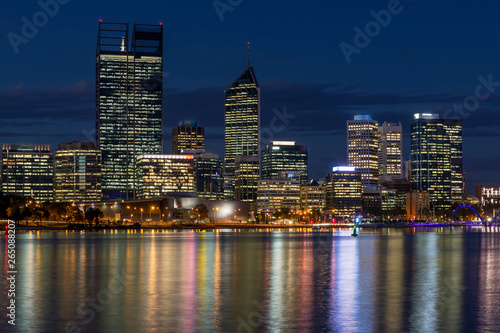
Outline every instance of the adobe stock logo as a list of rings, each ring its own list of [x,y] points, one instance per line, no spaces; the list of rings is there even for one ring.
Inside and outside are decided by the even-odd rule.
[[[49,21],[49,17],[51,18],[55,17],[58,13],[61,5],[67,4],[72,0],[39,0],[38,4],[41,9],[35,13],[30,21],[25,15],[21,19],[23,25],[21,29],[21,34],[17,34],[13,32],[9,32],[7,36],[15,53],[19,53],[19,46],[22,44],[28,44],[28,42],[38,34],[39,29],[47,25]]]
[[[377,12],[373,10],[370,11],[370,15],[375,19],[366,23],[363,31],[360,27],[356,26],[353,29],[356,34],[353,39],[353,45],[343,41],[339,45],[340,48],[348,64],[352,63],[352,54],[360,54],[362,49],[366,48],[370,44],[372,39],[378,36],[382,32],[382,27],[386,27],[391,23],[393,15],[398,15],[403,11],[404,7],[399,0],[389,0],[387,4],[387,9],[383,9]],[[408,0],[406,1],[410,2],[413,0]]]

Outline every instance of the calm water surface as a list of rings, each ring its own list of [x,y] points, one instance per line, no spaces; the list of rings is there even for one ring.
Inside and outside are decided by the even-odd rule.
[[[17,234],[17,323],[14,332],[290,332],[500,332],[500,230],[427,229],[417,230],[383,229],[378,230],[363,230],[357,239],[350,236],[352,230],[316,231],[257,231],[186,232],[146,231],[66,232],[26,232]],[[6,329],[7,286],[5,277],[1,282],[2,332]],[[0,259],[4,275],[7,271],[5,254]],[[5,236],[0,242],[4,253],[6,248]]]

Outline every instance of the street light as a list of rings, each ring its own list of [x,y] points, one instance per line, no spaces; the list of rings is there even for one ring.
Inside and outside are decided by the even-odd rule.
[[[143,208],[140,208],[141,212],[141,223],[143,220]]]
[[[152,211],[156,208],[153,206],[151,206],[150,213],[150,222],[152,222],[152,218],[151,215]]]

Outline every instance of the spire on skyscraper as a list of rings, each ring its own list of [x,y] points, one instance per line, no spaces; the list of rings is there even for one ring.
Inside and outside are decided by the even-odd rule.
[[[248,67],[250,67],[250,42],[247,43],[248,51]]]

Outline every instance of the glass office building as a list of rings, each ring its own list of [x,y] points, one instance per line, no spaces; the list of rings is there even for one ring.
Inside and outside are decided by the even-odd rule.
[[[186,151],[205,151],[205,141],[204,128],[198,126],[196,121],[183,121],[185,122],[180,122],[178,126],[172,129],[172,154],[181,154]]]
[[[356,167],[356,170],[360,172],[363,186],[378,184],[378,177],[379,171],[378,162],[379,158],[378,154],[379,142],[379,124],[368,115],[356,115],[353,120],[347,120],[347,145],[348,165]]]
[[[354,215],[361,213],[362,205],[362,184],[361,173],[351,166],[342,166],[340,167],[334,167],[331,173],[327,174],[325,186],[326,188],[326,212],[330,214],[334,219],[345,221],[354,219]]]
[[[30,197],[40,202],[53,201],[54,179],[53,156],[50,145],[9,144],[2,144],[2,152],[1,175],[2,183],[1,187],[3,193],[26,197]]]
[[[189,194],[194,195],[195,191],[194,164],[194,155],[139,155],[135,164],[137,197],[141,199],[148,199],[160,197],[165,197],[169,194],[176,193]]]
[[[194,155],[194,172],[196,191],[196,196],[198,197],[215,200],[220,200],[224,198],[223,185],[223,165],[222,161],[218,156],[213,154],[204,153]]]
[[[73,142],[69,143],[60,143],[55,153],[55,177],[54,192],[56,202],[92,202],[102,200],[101,181],[101,151],[96,148],[95,142]]]
[[[271,141],[262,152],[261,162],[262,166],[261,179],[272,179],[278,177],[280,172],[292,173],[296,173],[301,184],[307,184],[308,178],[308,150],[306,145],[297,145],[295,141]]]
[[[403,178],[403,146],[402,123],[392,123],[384,122],[379,128],[379,149],[378,153],[379,175],[378,174],[379,182],[389,181]]]
[[[253,68],[249,65],[247,68],[225,91],[225,155],[224,159],[225,165],[225,172],[234,175],[235,169],[235,160],[237,156],[242,155],[257,156],[259,159],[260,131],[260,89]]]
[[[431,202],[437,211],[443,211],[451,209],[453,202],[462,202],[463,192],[462,153],[462,124],[460,120],[439,119],[439,114],[419,113],[414,115],[414,119],[411,123],[411,179],[412,189],[425,191],[429,192]]]
[[[257,156],[240,155],[236,157],[235,162],[235,200],[250,202],[255,202],[257,198],[257,186],[259,178],[260,171],[259,164],[259,157]]]
[[[129,27],[127,23],[110,23],[100,22],[99,27],[96,57],[96,140],[97,146],[102,152],[102,186],[104,198],[126,198],[134,196],[133,161],[137,156],[145,154],[162,154],[162,126],[163,86],[162,76],[163,70],[163,25],[134,24],[129,48]]]

